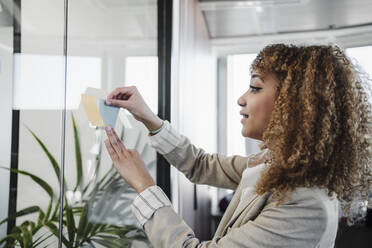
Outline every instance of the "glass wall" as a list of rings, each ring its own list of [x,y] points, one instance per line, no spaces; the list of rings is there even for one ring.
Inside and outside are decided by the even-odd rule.
[[[10,104],[2,105],[1,110],[11,114],[2,120],[8,128],[4,136],[12,139],[2,149],[2,159],[11,159],[2,163],[3,168],[0,172],[2,176],[9,179],[2,181],[2,196],[1,217],[10,217],[14,214],[20,215],[16,220],[12,219],[3,222],[1,226],[1,235],[2,245],[16,243],[21,247],[30,247],[35,246],[46,237],[50,237],[41,244],[57,246],[58,242],[57,235],[50,235],[52,230],[58,230],[59,211],[58,197],[60,193],[59,176],[61,161],[62,141],[63,133],[61,115],[63,111],[64,87],[64,56],[63,52],[64,40],[64,2],[59,0],[45,1],[35,1],[1,1],[1,14],[10,13],[10,24],[7,36],[12,42],[7,44],[2,41],[1,47],[8,52],[9,60],[2,61],[2,66],[6,67],[6,73],[13,76],[4,82],[11,87],[1,91],[1,101],[10,98]],[[2,240],[8,232],[11,236],[6,240]],[[14,172],[9,177],[9,169]]]
[[[1,183],[0,192],[0,221],[8,216],[10,174],[9,171],[11,160],[12,124],[12,109],[13,97],[12,93],[13,81],[13,35],[14,31],[13,26],[13,12],[12,3],[6,2],[10,6],[6,9],[2,1],[1,3],[0,22],[0,100],[0,115],[2,120],[0,123],[0,135],[1,139],[0,146],[0,185]],[[0,237],[2,237],[6,234],[7,230],[6,224],[2,224],[0,227]]]
[[[132,1],[90,0],[2,0],[0,15],[0,64],[1,90],[2,138],[0,164],[1,191],[0,218],[0,247],[6,244],[16,243],[22,247],[56,247],[60,244],[64,247],[126,247],[131,243],[139,247],[148,247],[147,240],[131,212],[130,205],[136,194],[117,173],[103,143],[106,135],[104,131],[90,124],[81,102],[82,94],[90,95],[98,102],[115,88],[132,85],[137,87],[152,110],[157,113],[158,96],[157,17],[157,0]],[[127,148],[137,150],[156,182],[156,152],[147,143],[147,130],[143,124],[136,121],[128,111],[120,109],[114,125]]]

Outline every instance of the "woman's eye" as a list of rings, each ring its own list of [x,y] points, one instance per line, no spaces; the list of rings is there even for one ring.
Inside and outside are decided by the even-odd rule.
[[[251,86],[250,87],[252,90],[252,92],[257,92],[262,88]]]

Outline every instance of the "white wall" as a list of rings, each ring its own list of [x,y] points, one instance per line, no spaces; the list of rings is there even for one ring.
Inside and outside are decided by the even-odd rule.
[[[181,0],[177,2],[179,18],[178,29],[178,33],[174,34],[177,38],[179,46],[173,47],[178,56],[176,68],[172,68],[172,73],[175,73],[172,83],[172,122],[181,133],[189,138],[193,144],[203,149],[209,153],[213,153],[217,151],[217,132],[216,65],[217,61],[211,50],[209,42],[208,32],[197,0]],[[188,225],[193,229],[198,237],[202,239],[208,239],[210,206],[210,199],[207,185],[197,185],[198,210],[193,210],[194,202],[194,189],[193,184],[186,179],[184,175],[179,173],[179,210],[180,214]]]

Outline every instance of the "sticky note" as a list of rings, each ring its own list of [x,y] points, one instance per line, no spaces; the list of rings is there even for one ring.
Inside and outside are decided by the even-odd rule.
[[[106,126],[105,125],[98,108],[97,109],[96,101],[94,96],[90,96],[85,94],[82,94],[82,103],[86,113],[88,117],[88,119],[93,126],[102,127]]]
[[[98,105],[99,103],[99,111],[105,125],[109,125],[113,127],[115,127],[115,125],[120,108],[115,106],[106,105],[105,100],[103,99],[99,99]]]
[[[84,109],[91,124],[92,125],[98,127],[104,127],[107,125],[111,125],[109,126],[115,127],[116,122],[117,118],[120,108],[115,106],[106,105],[105,100],[103,99],[97,99],[93,96],[90,96],[86,94],[82,94],[82,102]]]

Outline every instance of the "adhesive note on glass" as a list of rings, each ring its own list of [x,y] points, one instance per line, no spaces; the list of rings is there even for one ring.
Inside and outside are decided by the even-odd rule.
[[[118,107],[106,105],[105,100],[103,99],[99,99],[99,111],[103,120],[105,125],[110,125],[111,127],[115,127],[116,122],[118,114],[120,108]]]
[[[90,96],[85,94],[82,94],[82,103],[86,113],[88,117],[88,119],[93,126],[102,127],[106,126],[105,125],[100,113],[97,107],[96,101],[94,96]]]

